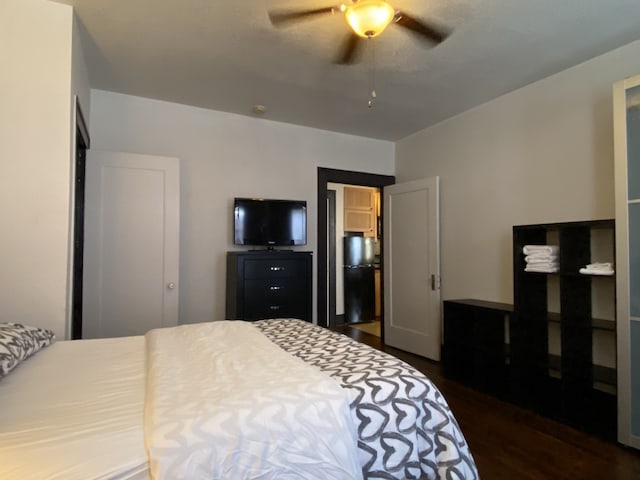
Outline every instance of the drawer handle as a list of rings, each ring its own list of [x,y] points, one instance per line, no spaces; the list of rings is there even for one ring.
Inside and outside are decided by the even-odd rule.
[[[270,269],[272,271],[284,271],[285,269],[285,267],[279,266],[271,266]]]
[[[275,311],[280,309],[280,306],[278,305],[272,305],[268,308],[270,308],[270,310]]]
[[[272,291],[276,291],[281,289],[281,287],[279,286],[271,286],[268,288]]]

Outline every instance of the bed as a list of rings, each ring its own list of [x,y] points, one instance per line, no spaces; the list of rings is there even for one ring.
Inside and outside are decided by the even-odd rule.
[[[278,319],[253,322],[223,321],[153,330],[144,336],[80,341],[34,341],[40,345],[28,352],[0,378],[0,478],[5,479],[233,479],[395,479],[410,478],[477,479],[478,472],[462,432],[442,395],[424,375],[400,360],[334,332],[296,319]],[[4,365],[0,348],[0,374]]]

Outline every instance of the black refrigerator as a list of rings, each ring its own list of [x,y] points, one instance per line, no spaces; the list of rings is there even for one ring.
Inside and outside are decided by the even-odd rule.
[[[370,237],[350,236],[344,238],[344,248],[343,252],[344,258],[344,295],[345,323],[356,323],[375,321],[375,246],[374,239]]]

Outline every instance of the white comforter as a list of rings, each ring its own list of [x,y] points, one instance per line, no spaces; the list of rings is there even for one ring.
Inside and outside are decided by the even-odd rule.
[[[0,480],[148,480],[147,457],[144,446],[143,413],[145,365],[144,352],[144,337],[133,337],[57,342],[26,360],[0,382]]]
[[[255,328],[242,322],[223,321],[154,330],[147,334],[147,385],[145,405],[145,441],[149,456],[149,465],[152,477],[159,479],[325,479],[361,479],[362,475],[358,459],[356,430],[352,422],[347,395],[332,378],[280,349]]]

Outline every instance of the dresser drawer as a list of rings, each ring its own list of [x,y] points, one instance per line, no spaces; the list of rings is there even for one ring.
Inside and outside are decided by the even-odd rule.
[[[246,260],[244,266],[245,270],[244,274],[246,278],[266,278],[289,277],[304,277],[306,273],[306,262],[302,261],[297,261],[293,259],[255,259],[250,260]]]
[[[283,278],[261,279],[245,279],[245,300],[249,302],[284,302],[295,301],[297,297],[304,297],[307,287],[303,279],[281,277]]]
[[[266,281],[259,279],[245,279],[245,319],[249,320],[269,318],[288,317],[307,318],[307,294],[308,287],[305,282],[298,279],[284,277],[280,279],[270,279]]]
[[[274,318],[290,318],[307,319],[308,315],[306,305],[304,301],[299,301],[294,303],[273,303],[266,305],[262,305],[255,303],[247,304],[245,312],[245,320],[256,320]]]

